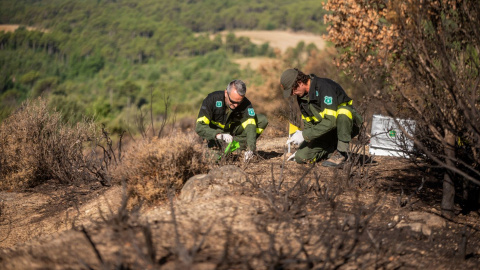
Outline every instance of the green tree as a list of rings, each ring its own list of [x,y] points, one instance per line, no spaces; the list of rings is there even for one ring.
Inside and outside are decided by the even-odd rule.
[[[58,86],[59,80],[57,77],[48,77],[40,80],[34,85],[32,95],[33,97],[37,97],[42,95],[53,90]]]

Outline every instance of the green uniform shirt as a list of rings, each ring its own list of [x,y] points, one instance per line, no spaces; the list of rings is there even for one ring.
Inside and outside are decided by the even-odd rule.
[[[232,111],[226,104],[224,91],[221,90],[210,93],[203,101],[197,118],[196,127],[196,131],[198,135],[207,140],[214,140],[216,135],[220,133],[229,133],[236,136],[238,132],[246,133],[248,150],[256,151],[257,125],[255,112],[251,103],[247,98],[244,98],[241,104]]]

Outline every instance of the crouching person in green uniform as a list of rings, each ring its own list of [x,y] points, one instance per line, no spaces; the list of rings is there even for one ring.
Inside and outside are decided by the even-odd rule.
[[[244,82],[240,80],[234,80],[230,82],[225,90],[216,91],[211,93],[203,100],[196,123],[196,131],[199,136],[207,140],[208,148],[216,148],[223,149],[222,144],[228,144],[234,141],[239,142],[240,150],[245,150],[244,157],[244,161],[248,161],[253,155],[256,150],[256,140],[264,130],[268,123],[267,119],[265,115],[256,113],[250,101],[245,97],[246,91],[246,86]]]
[[[317,77],[313,74],[307,75],[297,69],[288,69],[283,72],[281,76],[281,84],[285,98],[295,95],[301,112],[304,125],[304,130],[295,132],[287,142],[287,144],[292,143],[299,145],[299,149],[288,159],[295,159],[297,163],[313,162],[317,162],[324,158],[329,158],[321,164],[327,167],[341,167],[348,157],[349,144],[353,137],[359,134],[359,127],[362,125],[363,119],[356,111],[352,105],[353,101],[345,92],[339,84],[330,79]]]

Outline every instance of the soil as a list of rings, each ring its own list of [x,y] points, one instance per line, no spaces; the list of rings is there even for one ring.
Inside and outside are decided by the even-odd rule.
[[[241,192],[235,191],[229,196],[212,197],[186,202],[175,197],[152,206],[131,209],[122,207],[124,193],[121,186],[104,187],[98,184],[67,186],[52,181],[24,192],[0,192],[0,269],[223,269],[274,269],[332,268],[345,269],[478,269],[480,265],[480,223],[478,212],[458,212],[451,219],[440,216],[441,185],[440,176],[430,173],[426,167],[414,165],[399,157],[375,157],[372,163],[357,167],[352,173],[352,178],[345,177],[346,167],[340,169],[323,167],[319,164],[298,164],[286,161],[285,138],[259,139],[256,159],[248,164],[238,161],[230,161],[244,171],[249,179]]]

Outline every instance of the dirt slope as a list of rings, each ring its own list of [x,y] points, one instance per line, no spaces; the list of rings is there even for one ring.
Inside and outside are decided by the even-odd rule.
[[[111,269],[121,266],[132,269],[162,268],[171,269],[184,269],[245,268],[266,269],[278,264],[290,269],[308,267],[301,260],[312,260],[317,267],[347,269],[367,268],[402,269],[476,269],[480,263],[480,237],[478,233],[480,224],[477,212],[458,215],[453,221],[439,217],[439,182],[420,168],[411,166],[402,159],[386,157],[376,158],[377,163],[364,168],[354,182],[342,185],[340,176],[345,171],[306,164],[284,163],[284,138],[262,139],[258,142],[258,159],[250,164],[234,162],[248,177],[241,190],[233,188],[230,195],[186,201],[177,198],[154,207],[145,208],[138,212],[119,211],[122,198],[122,187],[103,188],[99,186],[65,187],[52,182],[25,193],[1,192],[0,196],[3,206],[0,218],[0,269]],[[466,244],[465,259],[458,259],[464,240]],[[426,181],[420,193],[414,194],[423,177]],[[358,241],[346,241],[357,237]]]

